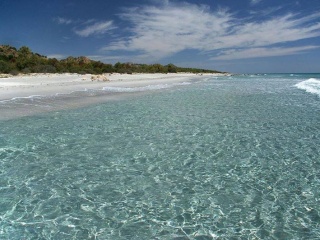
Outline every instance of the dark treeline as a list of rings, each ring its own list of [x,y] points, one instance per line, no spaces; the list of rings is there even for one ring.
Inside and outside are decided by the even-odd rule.
[[[0,73],[8,73],[14,75],[20,73],[75,73],[84,74],[88,73],[91,74],[114,73],[172,73],[181,72],[204,73],[217,73],[219,71],[191,68],[184,68],[178,67],[172,64],[165,65],[157,64],[152,64],[150,65],[146,64],[124,63],[108,64],[92,60],[86,57],[70,57],[60,60],[53,58],[48,58],[39,54],[32,52],[28,47],[24,46],[19,49],[8,45],[0,45]]]

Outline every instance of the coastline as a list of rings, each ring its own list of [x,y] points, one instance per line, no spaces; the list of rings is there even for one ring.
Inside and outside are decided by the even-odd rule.
[[[158,84],[168,84],[173,83],[186,82],[192,79],[200,79],[205,77],[224,76],[226,74],[205,74],[181,73],[157,74],[107,74],[99,75],[85,74],[85,75],[66,73],[61,74],[32,74],[4,77],[0,78],[0,101],[13,99],[14,98],[26,98],[32,96],[49,96],[57,94],[65,94],[76,91],[82,91],[86,89],[97,90],[102,89],[105,87],[143,87]]]
[[[173,85],[177,85],[187,83],[193,80],[201,80],[210,77],[217,77],[226,76],[226,74],[204,74],[182,73],[156,74],[110,74],[96,75],[88,74],[84,75],[65,73],[63,74],[32,74],[13,76],[2,78],[0,76],[0,120],[7,120],[47,112],[78,108],[94,104],[111,101],[120,100],[130,96],[134,96],[146,93],[154,89],[161,89]]]

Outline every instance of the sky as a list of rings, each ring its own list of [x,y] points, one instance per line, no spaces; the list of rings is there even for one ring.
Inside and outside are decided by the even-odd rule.
[[[0,0],[0,44],[7,44],[16,47],[27,46],[33,51],[46,56],[61,59],[70,56],[84,56],[107,63],[121,62],[174,64],[183,67],[193,67],[211,69],[236,73],[289,73],[320,72],[320,0],[180,0],[37,0]]]

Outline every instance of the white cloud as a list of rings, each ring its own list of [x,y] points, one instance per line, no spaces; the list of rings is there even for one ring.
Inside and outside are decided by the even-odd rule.
[[[276,56],[291,55],[303,53],[305,51],[317,48],[319,48],[319,46],[302,46],[304,47],[299,47],[283,48],[279,47],[265,48],[254,48],[244,49],[236,50],[238,49],[233,49],[222,51],[220,52],[219,56],[211,58],[211,60],[230,60],[239,59],[254,58],[269,57]]]
[[[284,8],[281,6],[276,6],[278,7],[263,8],[265,9],[255,10],[251,10],[248,12],[252,15],[265,16],[265,17],[267,16],[271,16],[269,15],[274,14],[278,11]]]
[[[65,18],[60,17],[56,17],[55,19],[54,17],[54,21],[58,23],[59,24],[69,25],[69,24],[73,23],[73,20]]]
[[[164,57],[189,48],[193,49],[199,47],[202,41],[221,32],[226,31],[227,23],[230,19],[229,14],[224,11],[220,11],[213,14],[210,13],[208,7],[186,4],[179,6],[174,6],[169,4],[158,7],[145,7],[141,9],[131,9],[120,16],[135,26],[132,29],[132,36],[123,41],[117,41],[104,48],[104,50],[120,50],[143,51],[152,56],[159,57]]]
[[[96,35],[103,34],[111,30],[116,28],[113,23],[113,21],[104,21],[102,22],[96,22],[90,25],[88,25],[82,29],[74,30],[74,32],[78,35],[82,37],[87,37],[91,35]],[[92,19],[91,21],[88,23],[92,23]]]
[[[242,54],[243,58],[250,56],[250,51],[256,51],[272,47],[272,52],[276,57],[280,54],[293,54],[294,51],[301,52],[300,48],[292,48],[285,52],[284,48],[277,48],[273,45],[307,39],[320,36],[320,23],[314,20],[320,20],[320,13],[303,17],[292,14],[288,14],[280,16],[272,17],[266,20],[258,21],[237,18],[232,14],[224,10],[211,11],[209,7],[205,5],[186,4],[186,3],[177,5],[167,1],[166,4],[154,6],[147,6],[139,8],[126,9],[126,12],[120,15],[122,19],[129,22],[132,27],[130,30],[130,36],[124,39],[120,39],[102,48],[102,50],[109,51],[123,50],[128,51],[136,51],[140,54],[144,54],[153,59],[158,59],[169,56],[184,50],[193,49],[208,53],[213,51],[231,49],[244,49]],[[85,30],[82,35],[89,34]]]
[[[250,1],[252,5],[255,5],[261,2],[263,0],[252,0]]]
[[[316,23],[312,25],[303,26],[303,24],[308,22],[313,19],[316,15],[311,15],[307,17],[301,18],[295,18],[295,16],[291,14],[286,15],[281,17],[277,17],[263,22],[250,22],[231,27],[234,33],[221,36],[217,36],[221,43],[220,48],[241,47],[250,47],[269,46],[275,44],[298,41],[299,40],[320,36],[320,23]]]

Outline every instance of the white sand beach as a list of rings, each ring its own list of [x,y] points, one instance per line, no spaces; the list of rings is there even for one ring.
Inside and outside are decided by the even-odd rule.
[[[225,74],[201,74],[181,73],[159,74],[120,74],[88,75],[70,74],[67,73],[63,74],[33,74],[13,76],[8,76],[2,75],[0,78],[0,120],[5,120],[19,117],[28,116],[44,112],[63,110],[82,107],[92,104],[122,99],[127,97],[146,93],[148,90],[165,88],[169,86],[187,82],[194,80],[201,80],[209,77],[220,76]]]
[[[155,74],[111,74],[97,75],[85,74],[87,75],[71,74],[66,73],[64,74],[34,74],[4,77],[0,78],[0,101],[7,100],[14,98],[18,98],[34,96],[49,96],[59,94],[64,94],[76,91],[82,91],[86,89],[90,89],[94,90],[101,89],[105,87],[141,87],[158,84],[166,84],[184,82],[191,80],[189,79],[199,78],[199,79],[210,76],[220,76],[223,74],[204,74],[200,75],[188,73]]]

